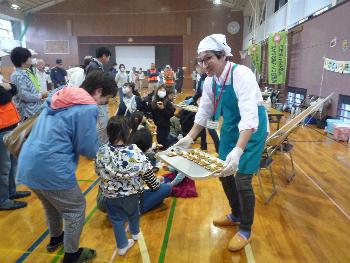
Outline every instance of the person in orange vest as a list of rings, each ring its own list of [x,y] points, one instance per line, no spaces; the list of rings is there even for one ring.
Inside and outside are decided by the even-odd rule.
[[[168,64],[165,68],[164,74],[165,84],[168,89],[174,89],[175,78],[175,74],[174,72]]]
[[[148,82],[148,94],[150,94],[158,88],[158,76],[159,74],[156,68],[155,63],[151,63],[151,68],[147,70]]]
[[[15,177],[17,170],[17,160],[8,150],[3,142],[3,138],[6,134],[15,129],[20,120],[20,116],[11,98],[17,93],[17,88],[15,85],[7,83],[1,83],[0,86],[0,211],[7,210],[12,210],[22,208],[27,206],[27,203],[22,201],[16,201],[15,199],[23,198],[30,195],[31,191],[16,191]]]

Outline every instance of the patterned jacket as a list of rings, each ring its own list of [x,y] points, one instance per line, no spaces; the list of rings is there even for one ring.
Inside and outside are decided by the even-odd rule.
[[[144,181],[151,190],[156,190],[161,185],[153,172],[152,166],[144,154],[135,144],[129,145],[116,145],[106,144],[101,146],[98,152],[95,162],[95,169],[97,174],[101,179],[101,188],[104,196],[111,198],[118,198],[140,193],[143,191],[143,183]]]
[[[14,97],[14,101],[20,114],[22,119],[26,118],[30,118],[38,112],[42,110],[43,104],[41,98],[41,94],[35,87],[33,83],[28,75],[25,70],[23,70],[20,68],[16,68],[16,71],[13,72],[11,76],[11,82],[17,86],[18,92],[16,96]]]

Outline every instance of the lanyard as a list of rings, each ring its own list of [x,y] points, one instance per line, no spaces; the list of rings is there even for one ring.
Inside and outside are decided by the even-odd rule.
[[[218,99],[216,99],[216,82],[214,78],[214,91],[213,89],[214,93],[214,116],[215,116],[217,108],[222,96],[223,91],[225,88],[225,84],[227,80],[229,74],[231,70],[232,65],[230,64],[229,70],[228,70],[223,83],[220,93],[218,97]]]

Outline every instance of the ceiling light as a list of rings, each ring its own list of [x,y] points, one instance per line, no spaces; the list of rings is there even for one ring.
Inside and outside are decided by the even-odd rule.
[[[221,4],[221,0],[213,0],[213,4],[217,5]]]
[[[15,10],[21,9],[21,7],[16,4],[11,4],[11,6],[10,7]]]

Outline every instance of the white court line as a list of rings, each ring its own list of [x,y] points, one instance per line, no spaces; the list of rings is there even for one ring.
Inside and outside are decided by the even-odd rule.
[[[248,263],[255,263],[255,260],[251,245],[249,244],[247,244],[244,249],[245,249],[245,252],[247,260]]]
[[[144,238],[142,231],[140,231],[139,235],[138,244],[139,242],[139,247],[141,254],[143,263],[151,263],[151,262],[148,251]]]
[[[304,171],[298,164],[294,161],[295,166],[300,170],[302,171],[303,175],[311,181],[316,187],[317,188],[334,204],[346,218],[350,220],[350,215],[334,200],[328,193],[323,190],[319,184]],[[289,155],[288,158],[290,159]]]
[[[142,231],[140,229],[139,236],[138,242],[140,251],[143,263],[151,263],[148,251],[144,238]],[[109,262],[110,263],[112,263],[115,258],[117,254],[117,247],[114,251],[112,256]]]
[[[110,263],[112,263],[115,258],[117,254],[117,247],[114,251],[112,256],[109,262]]]

